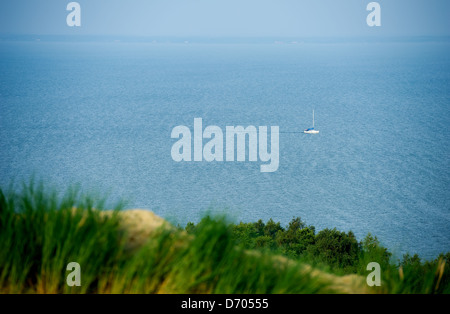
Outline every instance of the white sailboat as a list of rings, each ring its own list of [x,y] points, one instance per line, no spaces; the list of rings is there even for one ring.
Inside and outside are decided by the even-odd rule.
[[[311,128],[309,128],[305,130],[304,131],[305,134],[317,134],[320,132],[317,130],[315,130],[314,125],[315,121],[314,120],[315,120],[314,115],[314,109],[313,111],[313,127]]]

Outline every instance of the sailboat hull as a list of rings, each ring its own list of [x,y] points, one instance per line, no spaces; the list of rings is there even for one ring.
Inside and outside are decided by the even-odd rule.
[[[316,130],[305,130],[304,133],[307,134],[317,134],[320,132]]]

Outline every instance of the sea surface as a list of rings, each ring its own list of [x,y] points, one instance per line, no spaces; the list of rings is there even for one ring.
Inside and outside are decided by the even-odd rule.
[[[17,183],[35,176],[62,191],[78,182],[85,190],[106,193],[113,199],[123,198],[128,201],[127,207],[150,209],[176,223],[199,220],[206,212],[226,213],[236,221],[276,220],[286,224],[296,215],[319,230],[334,227],[343,231],[352,230],[360,240],[369,232],[399,256],[408,251],[430,259],[450,249],[450,42],[429,42],[250,44],[79,42],[4,42],[0,44],[0,185],[6,187],[13,180]],[[260,173],[261,162],[174,162],[171,156],[171,131],[175,126],[184,125],[193,128],[194,118],[203,118],[203,125],[232,126],[280,126],[280,164],[277,172]],[[302,130],[311,126],[313,109],[318,135],[303,135]]]

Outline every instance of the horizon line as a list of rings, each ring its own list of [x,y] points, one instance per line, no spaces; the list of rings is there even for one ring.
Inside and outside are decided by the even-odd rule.
[[[202,44],[209,43],[258,43],[293,44],[316,43],[339,43],[343,42],[354,43],[360,42],[373,43],[387,42],[385,43],[404,42],[450,42],[450,35],[409,35],[403,36],[399,35],[387,36],[216,36],[196,36],[156,35],[107,35],[85,34],[24,34],[0,33],[0,41],[28,41],[63,42],[105,42],[168,43],[176,43],[193,44],[198,43]]]

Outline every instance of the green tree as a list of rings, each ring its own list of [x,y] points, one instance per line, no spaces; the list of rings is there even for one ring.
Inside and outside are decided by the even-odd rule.
[[[348,269],[356,266],[358,261],[358,256],[360,252],[360,247],[354,235],[350,230],[348,233],[337,231],[336,228],[332,229],[327,228],[318,233],[315,239],[315,245],[309,247],[309,252],[321,261],[331,266]]]
[[[279,222],[277,223],[275,223],[271,217],[264,227],[264,231],[263,229],[264,235],[269,236],[274,239],[275,239],[276,235],[278,231],[284,231]]]
[[[278,230],[276,234],[276,242],[281,249],[282,253],[292,257],[298,257],[304,253],[308,246],[313,245],[315,240],[315,231],[313,227],[306,227],[305,223],[301,221],[302,220],[298,217],[291,220],[286,231]]]

